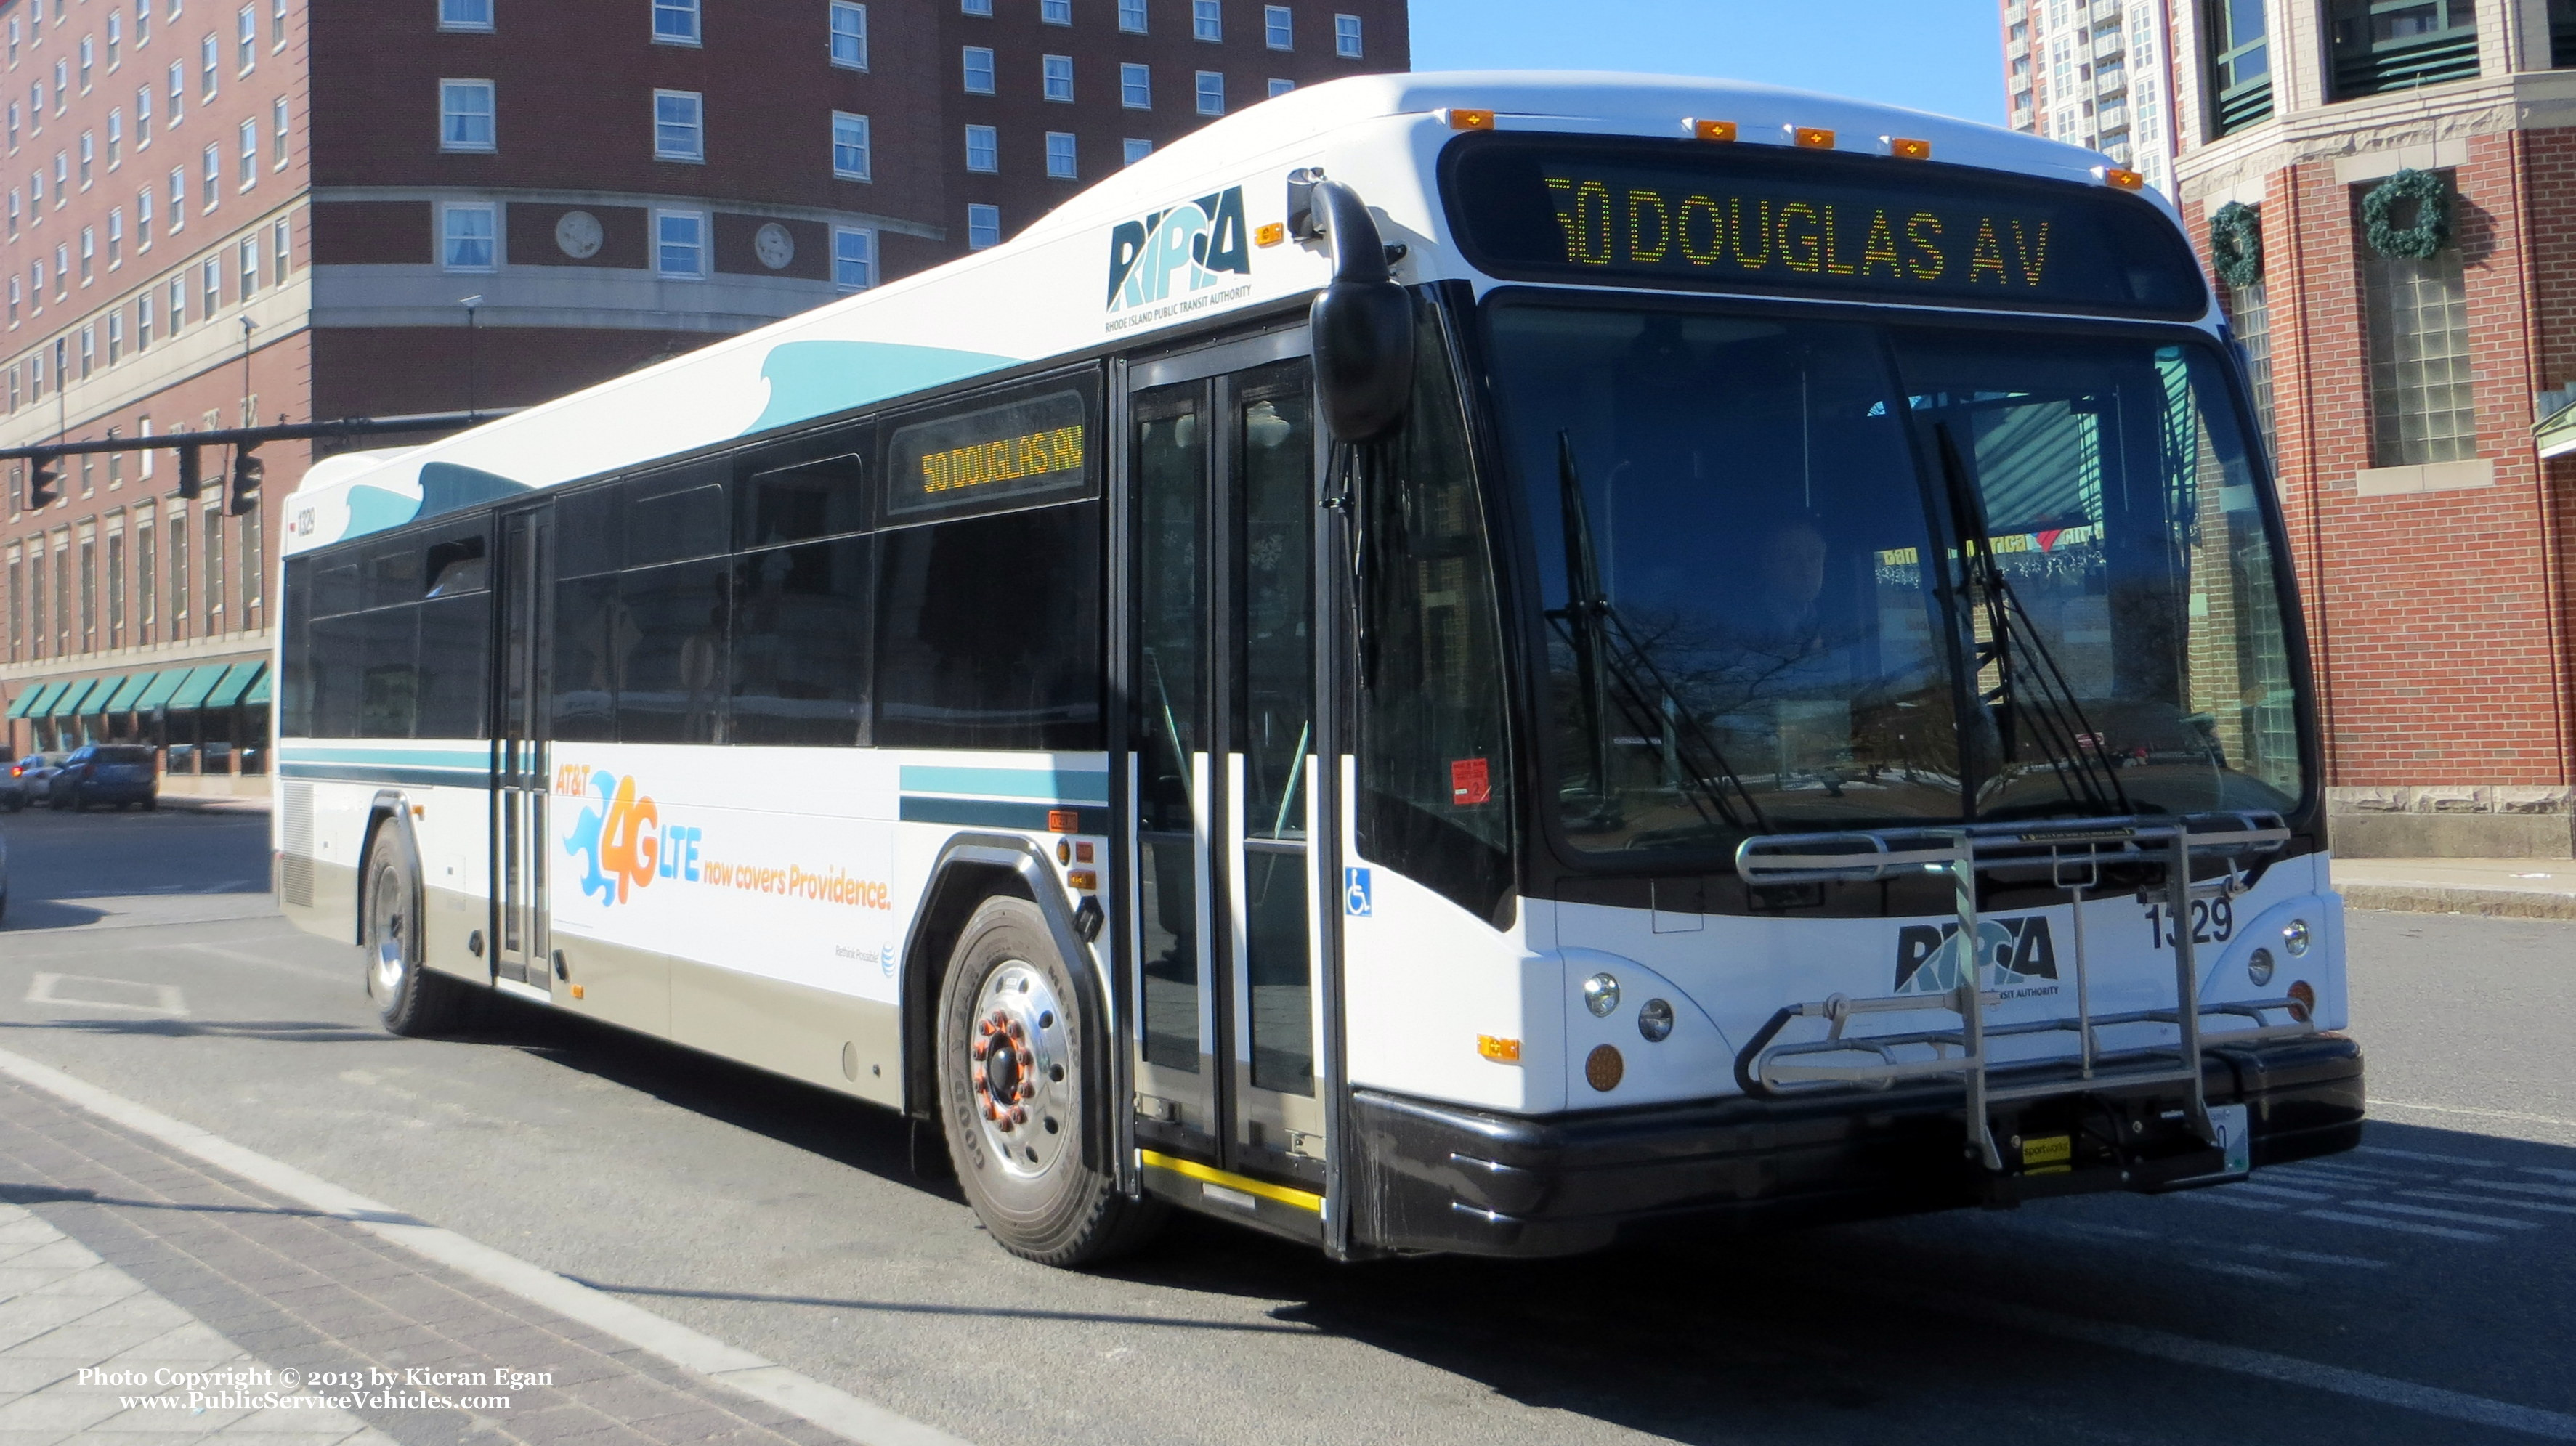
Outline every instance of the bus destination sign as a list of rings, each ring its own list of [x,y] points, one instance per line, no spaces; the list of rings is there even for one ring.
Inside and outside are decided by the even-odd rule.
[[[1089,480],[1087,441],[1088,400],[1080,390],[1058,390],[902,428],[892,437],[887,510],[892,517],[907,518],[930,512],[979,510],[997,504],[1024,505],[1086,488]]]
[[[1643,142],[1600,144],[1486,135],[1462,142],[1447,169],[1452,217],[1471,258],[1500,277],[1723,290],[1775,290],[2013,308],[2197,318],[2206,303],[2196,264],[2175,229],[2149,202],[2102,188],[1929,163],[1752,146]]]

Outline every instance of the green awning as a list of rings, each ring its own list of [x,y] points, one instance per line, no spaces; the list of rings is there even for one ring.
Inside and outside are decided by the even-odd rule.
[[[169,699],[166,706],[173,711],[200,707],[208,693],[227,671],[226,665],[210,664],[193,668],[179,688]]]
[[[47,695],[56,685],[47,683],[30,684],[21,690],[1,717],[14,718],[29,716],[35,705]]]
[[[2550,414],[2535,425],[2533,431],[2539,455],[2544,460],[2576,451],[2576,406],[2565,406]]]
[[[267,706],[271,701],[271,674],[264,669],[241,700],[245,706]]]
[[[82,705],[94,689],[95,679],[83,679],[70,682],[54,700],[49,713],[55,718],[78,717],[84,712]]]
[[[184,668],[161,671],[132,706],[136,712],[149,711],[163,706],[171,695],[184,683],[192,670]]]
[[[135,702],[158,675],[156,671],[132,674],[125,678],[121,687],[109,699],[101,711],[112,713],[128,712],[135,706]]]
[[[121,690],[128,679],[126,675],[113,675],[96,680],[79,711],[84,714],[103,714],[116,693]]]
[[[54,701],[70,684],[62,682],[48,683],[40,690],[35,701],[30,704],[24,716],[31,718],[46,718],[51,716],[51,708]]]
[[[235,663],[205,698],[200,706],[207,709],[228,708],[238,703],[251,683],[264,669],[264,663],[257,661]]]

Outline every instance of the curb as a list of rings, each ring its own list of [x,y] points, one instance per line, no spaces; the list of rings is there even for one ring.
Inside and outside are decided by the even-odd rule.
[[[2576,895],[2532,890],[2485,889],[2424,884],[2344,884],[2337,887],[2349,909],[2421,913],[2467,914],[2491,917],[2576,920]]]

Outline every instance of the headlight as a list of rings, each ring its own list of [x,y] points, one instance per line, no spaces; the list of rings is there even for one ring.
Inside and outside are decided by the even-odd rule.
[[[2293,957],[2304,956],[2311,944],[2312,936],[2309,924],[2304,919],[2295,919],[2283,927],[2282,938],[2284,947]]]
[[[1639,1011],[1637,1023],[1641,1036],[1649,1042],[1660,1042],[1669,1036],[1674,1026],[1674,1010],[1667,1000],[1656,998],[1646,1002]]]
[[[1582,987],[1584,1002],[1591,1013],[1597,1017],[1606,1017],[1616,1008],[1620,997],[1620,986],[1614,976],[1605,972],[1595,974],[1586,980]]]
[[[2250,981],[2258,987],[2267,985],[2274,973],[2275,963],[2271,952],[2264,948],[2257,948],[2251,951],[2247,961],[2247,968]]]

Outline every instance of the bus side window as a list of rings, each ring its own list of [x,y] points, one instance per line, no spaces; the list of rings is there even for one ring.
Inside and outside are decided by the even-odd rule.
[[[356,736],[367,738],[413,738],[419,699],[419,675],[417,663],[419,603],[408,603],[353,615],[360,669]]]
[[[314,567],[310,558],[287,558],[283,564],[280,657],[278,696],[280,737],[313,737],[314,704],[310,646],[313,617]]]
[[[720,463],[702,463],[628,482],[621,487],[625,545],[624,566],[631,568],[726,553],[731,547],[731,514]]]
[[[886,746],[1090,751],[1104,747],[1100,618],[1103,559],[1101,508],[1088,502],[952,520],[883,533],[878,631],[877,743]]]
[[[434,598],[419,605],[417,666],[419,694],[417,736],[424,738],[481,739],[490,736],[487,698],[490,663],[490,594],[486,590]],[[472,560],[479,568],[481,557]]]
[[[868,625],[874,541],[866,536],[747,552],[735,558],[727,738],[732,743],[762,745],[848,746],[868,742],[871,630]]]
[[[780,464],[775,456],[754,459],[749,465],[759,467],[739,485],[737,495],[736,546],[747,550],[858,532],[867,527],[868,507],[864,489],[865,458],[874,448],[864,429],[844,429],[815,444],[832,446],[832,455]]]
[[[711,743],[724,741],[723,721],[730,602],[729,567],[721,558],[629,570],[619,576],[616,610],[609,621],[608,640],[616,686],[617,739],[622,742]]]
[[[551,726],[553,739],[560,742],[616,742],[616,684],[609,642],[612,618],[617,614],[618,576],[612,574],[561,581],[556,587],[553,626],[552,669],[554,690]]]

